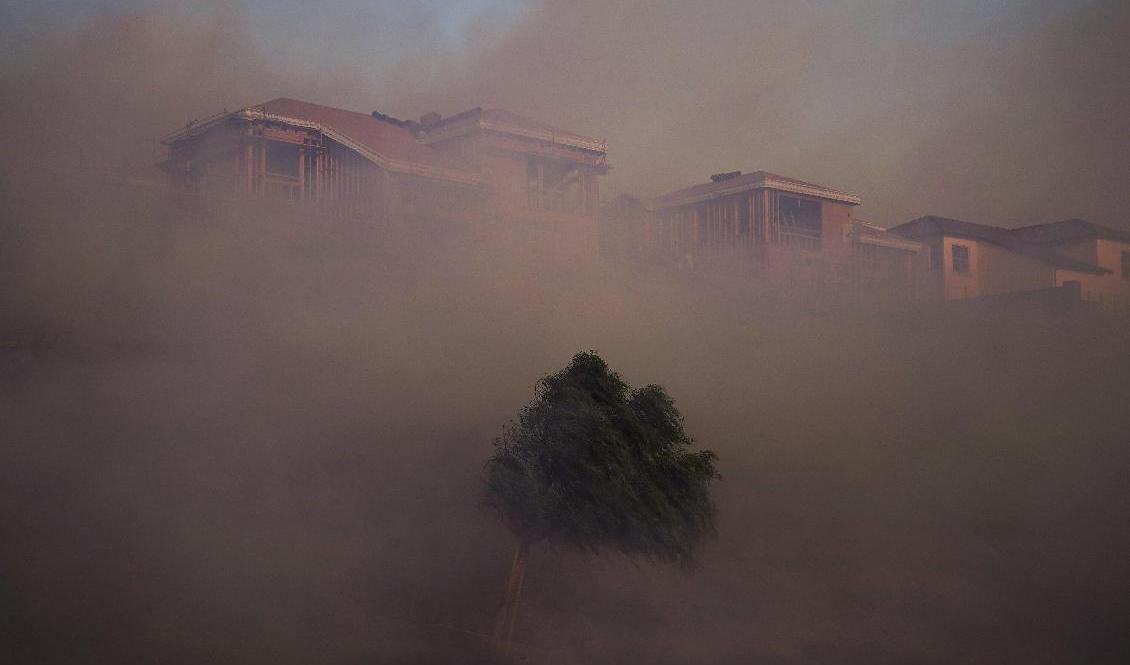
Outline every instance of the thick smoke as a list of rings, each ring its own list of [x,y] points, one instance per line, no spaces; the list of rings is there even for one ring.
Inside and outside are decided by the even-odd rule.
[[[514,543],[496,519],[479,506],[479,473],[492,439],[530,396],[536,379],[593,347],[632,383],[662,382],[687,417],[688,430],[721,456],[719,535],[692,573],[549,546],[536,547],[515,638],[529,662],[1116,662],[1127,651],[1126,598],[1130,596],[1125,404],[1130,403],[1126,330],[1099,319],[861,310],[795,297],[760,294],[738,275],[672,276],[604,261],[581,267],[562,263],[537,239],[449,226],[371,228],[321,219],[303,210],[177,196],[148,181],[152,136],[188,117],[285,93],[299,97],[337,84],[282,77],[248,48],[240,14],[220,3],[204,17],[170,10],[102,16],[85,29],[45,37],[42,57],[2,82],[7,145],[18,158],[4,162],[0,226],[0,648],[6,662],[468,662],[481,656]],[[612,145],[634,171],[646,147],[670,152],[674,164],[733,117],[707,84],[676,95],[661,84],[716,64],[720,81],[764,76],[769,88],[803,69],[807,42],[765,30],[766,42],[796,54],[777,74],[745,74],[756,61],[679,47],[676,11],[691,28],[706,22],[736,36],[743,6],[609,13],[606,31],[592,34],[592,56],[551,57],[553,43],[591,25],[595,14],[581,6],[572,14],[550,3],[504,36],[515,62],[531,69],[512,89],[477,76],[510,61],[485,46],[471,51],[464,71],[473,92],[598,135],[606,113],[610,128],[634,127]],[[756,25],[788,25],[794,32],[811,17],[818,35],[841,23],[807,10],[772,9]],[[601,84],[538,86],[533,72],[636,72]],[[802,150],[783,168],[848,186],[837,169]],[[928,183],[896,189],[895,206],[943,196]],[[777,115],[741,95],[729,99],[753,117],[768,121]],[[519,58],[540,24],[546,55]],[[984,202],[996,195],[959,180],[945,184]],[[688,165],[711,170],[708,142]],[[587,94],[599,102],[589,109],[568,97]],[[1064,188],[1064,204],[1091,205]]]
[[[613,165],[608,190],[650,196],[705,180],[708,174],[736,169],[772,171],[860,193],[865,201],[860,214],[887,227],[928,213],[1012,226],[1077,217],[1127,229],[1130,195],[1118,183],[1130,169],[1130,93],[1123,73],[1130,68],[1130,11],[1125,2],[873,2],[802,3],[785,0],[719,2],[550,0],[522,14],[520,22],[502,34],[487,20],[470,40],[469,52],[410,62],[391,98],[406,101],[405,112],[434,107],[444,113],[479,104],[507,106],[611,141]]]

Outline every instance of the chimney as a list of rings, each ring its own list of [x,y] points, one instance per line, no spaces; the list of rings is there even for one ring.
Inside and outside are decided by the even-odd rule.
[[[731,179],[741,175],[743,173],[740,171],[732,171],[729,172],[714,174],[710,176],[711,181],[716,183]]]
[[[372,111],[371,115],[374,119],[391,124],[395,126],[404,128],[411,127],[414,123],[411,121],[405,121],[385,114],[378,111]]]

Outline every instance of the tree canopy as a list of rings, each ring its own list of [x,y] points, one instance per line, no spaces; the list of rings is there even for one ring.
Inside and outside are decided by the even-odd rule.
[[[717,478],[716,455],[708,450],[690,451],[693,441],[684,430],[683,419],[670,396],[657,384],[633,390],[593,351],[576,354],[565,368],[538,381],[534,398],[495,442],[495,452],[486,464],[486,498],[524,544],[547,539],[594,551],[611,548],[628,554],[691,564],[696,546],[714,531],[715,508],[709,492],[711,481]]]

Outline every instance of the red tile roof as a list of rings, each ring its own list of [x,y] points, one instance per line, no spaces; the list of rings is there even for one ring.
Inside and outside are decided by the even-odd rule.
[[[249,120],[270,120],[321,131],[329,138],[343,145],[382,167],[391,171],[424,177],[441,179],[479,187],[487,185],[481,175],[447,159],[438,151],[417,141],[413,131],[392,121],[379,119],[370,115],[287,98],[280,98],[229,113],[225,112],[189,125],[165,138],[162,142],[169,144],[197,135],[233,118]]]
[[[375,118],[370,114],[354,112],[287,98],[279,98],[248,108],[252,111],[261,111],[267,114],[308,121],[331,128],[375,153],[390,159],[443,168],[458,168],[453,164],[449,163],[435,150],[418,142],[413,133],[409,130]]]

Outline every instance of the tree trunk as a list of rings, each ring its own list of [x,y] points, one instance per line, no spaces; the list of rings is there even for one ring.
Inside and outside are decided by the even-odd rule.
[[[524,541],[519,544],[513,559],[505,596],[496,618],[493,633],[493,639],[495,646],[505,652],[509,652],[512,638],[513,630],[518,608],[519,600],[529,553],[529,543]]]

